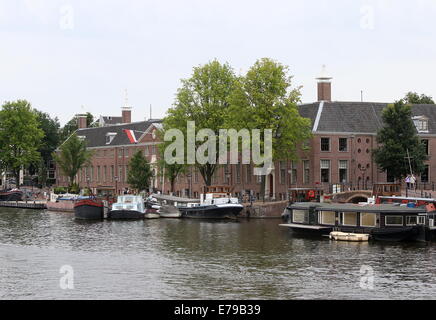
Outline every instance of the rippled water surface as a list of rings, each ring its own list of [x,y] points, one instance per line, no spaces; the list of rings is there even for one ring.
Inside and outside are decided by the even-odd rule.
[[[0,299],[436,299],[436,244],[359,243],[333,242],[327,239],[294,237],[288,230],[279,227],[280,220],[255,220],[235,222],[216,222],[182,219],[163,219],[144,221],[125,221],[83,222],[75,221],[72,214],[22,210],[0,208]],[[62,290],[60,286],[60,268],[65,265],[72,266],[74,273],[74,290]],[[363,277],[371,274],[360,274],[362,266],[369,266],[374,272],[373,287]]]

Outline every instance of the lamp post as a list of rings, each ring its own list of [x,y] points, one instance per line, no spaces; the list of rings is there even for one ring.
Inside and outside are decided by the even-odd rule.
[[[361,167],[360,169],[362,176],[362,189],[365,189],[365,175],[366,169],[365,167]]]
[[[114,177],[115,183],[115,195],[118,195],[118,188],[117,190],[118,182],[118,176],[116,176]]]

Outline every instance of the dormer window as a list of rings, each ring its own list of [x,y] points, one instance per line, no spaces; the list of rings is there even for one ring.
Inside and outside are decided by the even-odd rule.
[[[427,133],[429,132],[428,125],[428,118],[425,116],[416,116],[412,118],[412,119],[419,134],[420,133]]]
[[[106,142],[107,146],[108,144],[112,143],[112,142],[115,137],[117,133],[112,133],[110,132],[106,134]]]

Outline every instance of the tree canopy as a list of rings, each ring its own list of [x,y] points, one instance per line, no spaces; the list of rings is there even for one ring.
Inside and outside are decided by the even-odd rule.
[[[402,99],[403,103],[408,104],[435,104],[432,97],[424,94],[419,94],[415,92],[408,92],[404,98]]]
[[[415,126],[412,119],[412,115],[411,106],[406,104],[401,100],[387,106],[383,111],[382,117],[384,126],[377,134],[377,141],[381,146],[373,151],[374,160],[382,171],[387,171],[394,179],[401,179],[411,173],[408,158],[408,152],[410,157],[413,174],[419,175],[424,171],[425,167],[424,161],[427,159],[425,147],[419,140]]]
[[[188,79],[182,80],[182,87],[178,90],[174,107],[169,109],[163,123],[164,131],[170,129],[179,129],[187,138],[187,125],[188,121],[195,121],[195,128],[197,132],[203,129],[209,129],[218,136],[220,129],[225,128],[225,124],[226,114],[229,108],[229,97],[234,88],[235,76],[232,68],[227,63],[222,64],[215,59],[207,64],[200,66],[194,68],[192,76]],[[219,164],[209,163],[201,164],[197,161],[195,164],[204,179],[206,185],[210,185],[214,173]],[[204,141],[195,141],[195,153],[206,142]],[[185,158],[189,151],[185,150]],[[218,152],[215,158],[218,161]]]
[[[129,170],[127,178],[127,183],[133,188],[139,191],[147,190],[150,186],[150,181],[153,176],[153,173],[149,163],[148,162],[142,151],[138,150],[132,157],[129,162]]]
[[[299,146],[311,137],[311,120],[300,116],[297,106],[301,96],[299,88],[292,88],[292,78],[289,74],[288,67],[268,58],[264,58],[257,61],[249,70],[245,76],[239,78],[230,100],[231,105],[226,126],[240,130],[244,128],[251,130],[258,129],[262,131],[272,129],[272,160],[296,159]],[[265,176],[262,174],[261,193],[264,194],[265,189]],[[261,136],[261,147],[265,137]]]
[[[0,161],[2,168],[10,171],[14,174],[17,187],[19,183],[20,170],[26,168],[32,164],[36,164],[40,161],[41,155],[39,151],[44,137],[44,131],[40,129],[36,114],[32,109],[30,103],[25,100],[18,100],[14,102],[6,102],[2,107],[0,114]]]
[[[74,183],[75,177],[80,169],[85,166],[88,165],[92,156],[92,152],[87,149],[86,145],[86,141],[82,140],[74,133],[68,140],[59,147],[59,151],[53,154],[53,157],[60,168],[64,175],[68,177],[69,181],[69,187],[71,188]]]

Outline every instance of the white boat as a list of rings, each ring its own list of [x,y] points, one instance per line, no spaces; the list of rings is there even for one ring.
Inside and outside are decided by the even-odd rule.
[[[108,219],[142,219],[146,218],[147,210],[144,203],[142,196],[128,195],[123,195],[117,197],[117,202],[113,204],[111,209],[108,213]]]
[[[332,239],[338,241],[342,241],[361,242],[365,242],[369,240],[369,234],[348,233],[347,233],[334,231],[330,233],[330,239]]]
[[[147,206],[154,209],[157,209],[159,214],[161,218],[180,218],[182,215],[180,211],[180,207],[186,207],[186,203],[200,202],[200,199],[192,199],[160,194],[152,194],[147,200]]]

